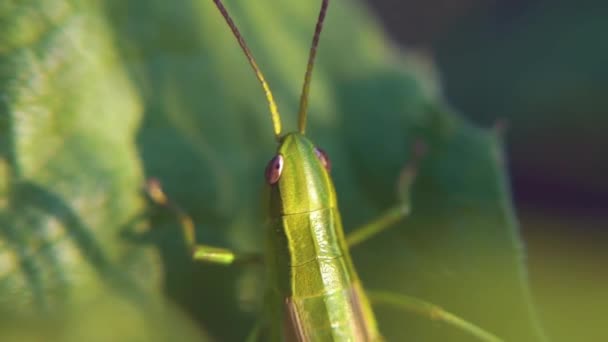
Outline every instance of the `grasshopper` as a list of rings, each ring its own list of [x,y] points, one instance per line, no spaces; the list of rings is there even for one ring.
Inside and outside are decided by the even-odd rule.
[[[269,225],[266,231],[266,249],[263,258],[237,253],[229,249],[197,244],[192,220],[166,197],[158,182],[148,182],[148,193],[156,203],[173,207],[177,212],[181,220],[186,242],[190,246],[193,260],[225,265],[261,260],[268,271],[264,315],[250,335],[250,340],[258,340],[264,331],[265,340],[278,341],[383,341],[369,299],[407,310],[421,312],[454,325],[486,341],[501,341],[497,337],[433,305],[411,297],[383,292],[366,292],[358,276],[348,249],[390,227],[409,213],[409,201],[403,196],[402,200],[375,220],[345,236],[332,177],[329,156],[305,135],[309,91],[317,48],[328,6],[329,0],[323,0],[314,33],[300,101],[298,131],[282,134],[281,118],[270,88],[240,32],[220,0],[213,0],[236,38],[261,85],[268,101],[274,132],[278,147],[275,154],[266,167],[265,177],[269,194]],[[400,183],[400,193],[405,193],[414,179],[415,167],[411,165],[404,169]]]

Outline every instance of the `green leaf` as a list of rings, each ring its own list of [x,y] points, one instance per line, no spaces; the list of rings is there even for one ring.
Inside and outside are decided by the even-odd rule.
[[[608,118],[605,114],[608,103],[605,93],[605,81],[607,73],[605,62],[608,58],[608,45],[597,43],[608,29],[603,0],[587,0],[584,5],[566,0],[557,0],[550,3],[531,2],[513,14],[502,13],[503,21],[484,11],[479,11],[462,20],[463,24],[450,30],[437,54],[448,80],[467,80],[467,88],[448,81],[446,85],[452,98],[472,117],[481,122],[492,122],[496,117],[508,119],[509,126],[509,144],[514,163],[513,168],[530,182],[549,189],[565,184],[584,193],[590,192],[601,197],[608,189],[604,171],[608,166],[608,159],[603,149]],[[573,199],[564,199],[564,203],[577,203]],[[595,167],[580,167],[591,163]]]
[[[144,208],[140,189],[143,182],[141,166],[135,143],[135,136],[142,113],[141,99],[124,68],[102,11],[92,3],[57,1],[4,2],[0,7],[0,29],[3,33],[0,42],[0,143],[1,194],[0,221],[0,308],[7,339],[28,336],[10,332],[15,327],[5,323],[28,318],[42,320],[49,318],[74,324],[74,329],[53,324],[37,329],[28,325],[32,334],[52,331],[57,334],[86,336],[88,323],[79,313],[86,313],[89,318],[105,322],[117,320],[108,313],[112,307],[124,313],[120,324],[136,327],[166,310],[158,308],[162,271],[157,253],[152,246],[137,245],[125,238],[123,231],[139,228],[136,224]],[[146,320],[136,314],[150,313]],[[111,300],[101,301],[100,296]]]
[[[5,307],[36,311],[72,302],[87,302],[101,286],[143,303],[155,302],[161,277],[166,293],[218,340],[242,340],[253,326],[255,314],[247,311],[262,301],[261,269],[238,270],[191,263],[173,216],[159,211],[150,217],[151,229],[140,235],[134,222],[144,211],[140,187],[145,177],[159,177],[167,191],[197,222],[198,240],[246,251],[262,250],[265,225],[260,200],[265,162],[273,156],[275,145],[264,95],[225,23],[211,1],[147,1],[69,2],[59,1],[0,6],[0,29],[9,33],[0,40],[0,77],[3,169],[2,246],[12,266],[1,281]],[[330,153],[345,226],[352,228],[371,219],[395,201],[395,185],[401,168],[411,159],[412,146],[421,140],[428,146],[412,193],[414,214],[397,227],[352,251],[365,286],[407,294],[436,304],[508,340],[527,341],[542,340],[527,289],[523,253],[511,207],[499,140],[493,133],[470,126],[443,104],[430,60],[394,49],[364,9],[357,3],[332,2],[320,47],[310,98],[309,136]],[[281,108],[285,127],[294,129],[300,89],[319,3],[296,1],[285,2],[258,1],[226,3],[268,79]],[[470,340],[470,336],[419,317],[378,307],[380,328],[388,340]]]
[[[2,32],[8,32],[1,47],[2,135],[3,197],[2,224],[3,255],[2,286],[4,291],[15,291],[16,297],[2,297],[13,308],[46,308],[83,296],[94,296],[97,287],[113,278],[116,273],[150,259],[119,237],[120,229],[141,212],[143,202],[137,191],[143,179],[133,138],[141,115],[141,103],[121,64],[104,21],[94,6],[75,8],[63,1],[41,3],[35,2],[2,6]],[[158,286],[158,276],[149,271],[141,283],[151,287]],[[81,287],[91,290],[86,294],[74,290]]]

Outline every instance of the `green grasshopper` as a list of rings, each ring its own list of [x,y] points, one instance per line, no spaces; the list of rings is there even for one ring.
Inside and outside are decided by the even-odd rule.
[[[394,224],[409,213],[409,204],[405,197],[377,219],[351,233],[347,238],[344,234],[335,189],[330,175],[331,163],[326,153],[305,136],[308,97],[316,51],[329,0],[323,0],[312,42],[299,108],[298,131],[282,135],[280,116],[270,88],[239,31],[220,0],[213,1],[225,19],[249,61],[267,97],[275,136],[278,144],[277,152],[267,165],[265,175],[269,193],[269,213],[270,223],[266,233],[267,244],[264,259],[236,253],[228,249],[196,244],[193,221],[180,209],[168,200],[157,181],[148,183],[148,193],[155,202],[172,207],[176,210],[182,223],[185,238],[195,260],[226,265],[262,259],[267,271],[267,290],[265,296],[265,314],[250,336],[250,340],[257,340],[263,330],[266,334],[264,340],[279,341],[383,341],[369,299],[425,314],[452,324],[486,341],[501,341],[494,336],[467,322],[431,304],[409,297],[388,293],[364,291],[350,256],[348,249]],[[415,167],[407,167],[400,182],[403,194],[414,179]]]

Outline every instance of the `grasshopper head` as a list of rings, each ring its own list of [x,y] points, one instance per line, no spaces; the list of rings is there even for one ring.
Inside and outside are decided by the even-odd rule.
[[[280,140],[276,156],[270,160],[266,169],[266,180],[271,188],[271,216],[298,214],[336,206],[336,197],[333,183],[329,174],[331,165],[327,156],[324,151],[316,147],[310,140],[300,133],[289,133]]]

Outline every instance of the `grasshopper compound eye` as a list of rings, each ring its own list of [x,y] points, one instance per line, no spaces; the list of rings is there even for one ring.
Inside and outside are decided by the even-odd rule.
[[[315,150],[314,148],[315,153],[326,170],[329,172],[331,171],[331,162],[326,152],[322,149],[316,147]]]
[[[268,184],[272,185],[276,183],[279,179],[281,175],[283,167],[283,155],[279,154],[272,158],[269,162],[266,168],[265,173],[265,177]]]

